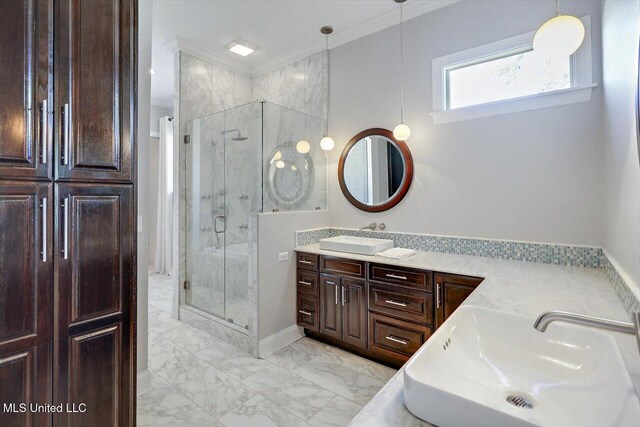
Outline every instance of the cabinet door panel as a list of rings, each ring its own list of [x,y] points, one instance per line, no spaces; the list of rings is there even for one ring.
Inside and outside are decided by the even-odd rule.
[[[434,278],[436,285],[436,328],[443,324],[446,320],[464,301],[475,289],[481,283],[483,279],[474,277],[446,274],[440,273],[435,273]]]
[[[56,208],[58,216],[56,248],[57,268],[56,298],[58,302],[58,313],[55,319],[56,383],[54,398],[55,402],[86,403],[88,412],[56,415],[61,425],[127,425],[132,407],[130,389],[134,368],[132,364],[133,340],[135,335],[131,310],[131,294],[135,292],[133,262],[134,255],[133,226],[133,186],[111,186],[79,184],[57,184],[56,189]]]
[[[0,14],[0,108],[0,177],[11,178],[44,178],[50,176],[50,127],[51,121],[49,113],[50,99],[48,75],[50,63],[49,49],[50,27],[49,22],[50,0],[8,0],[2,2],[2,10]],[[47,108],[41,111],[44,100]]]
[[[335,338],[342,339],[342,330],[341,326],[342,320],[342,313],[340,303],[340,281],[339,277],[321,275],[320,280],[320,300],[321,304],[320,315],[320,333]]]
[[[0,188],[0,228],[2,234],[0,244],[0,403],[24,404],[35,403],[42,404],[51,403],[51,320],[52,316],[51,301],[51,236],[52,210],[49,203],[45,211],[43,200],[51,201],[50,185],[10,182],[5,181]],[[50,425],[50,418],[45,414],[15,414],[0,410],[0,425],[43,426]],[[44,261],[43,250],[47,257]]]
[[[91,408],[83,413],[75,414],[70,425],[79,427],[93,425],[115,426],[119,425],[119,393],[121,377],[121,361],[122,325],[118,323],[105,328],[71,337],[70,344],[69,364],[70,368],[69,376],[70,380],[69,403],[91,402]]]
[[[89,2],[78,0],[61,0],[58,5],[56,27],[59,42],[56,50],[57,66],[56,117],[59,124],[57,135],[58,144],[56,157],[60,165],[56,177],[82,180],[107,179],[132,181],[132,137],[131,132],[132,114],[131,103],[133,99],[134,83],[133,50],[131,46],[134,0],[93,0]]]
[[[367,309],[366,286],[366,282],[342,278],[342,286],[344,290],[343,315],[343,340],[348,343],[365,348],[367,347]]]

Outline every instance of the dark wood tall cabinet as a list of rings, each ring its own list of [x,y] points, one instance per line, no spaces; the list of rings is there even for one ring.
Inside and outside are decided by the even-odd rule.
[[[135,196],[137,35],[137,0],[4,0],[0,17],[0,404],[15,404],[15,413],[0,407],[0,426],[135,426],[135,386],[136,200]],[[20,404],[62,405],[63,413],[21,411]]]

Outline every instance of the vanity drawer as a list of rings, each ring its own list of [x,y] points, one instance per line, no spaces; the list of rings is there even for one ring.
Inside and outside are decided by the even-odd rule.
[[[407,361],[431,335],[431,328],[406,322],[380,315],[369,313],[369,335],[370,351],[402,360]]]
[[[394,267],[371,263],[370,266],[369,279],[379,281],[392,283],[419,289],[429,292],[432,292],[432,281],[430,272],[399,267]]]
[[[298,268],[309,270],[318,271],[318,260],[319,256],[315,254],[304,253],[298,252],[297,255],[297,264]]]
[[[297,297],[297,324],[307,329],[315,332],[319,332],[319,299],[316,297],[299,294]]]
[[[371,283],[369,286],[369,310],[416,322],[431,324],[433,320],[433,299],[432,294],[420,291],[411,290],[392,285],[377,284]]]
[[[366,274],[366,263],[363,261],[352,260],[348,259],[330,256],[320,256],[320,270],[322,273],[326,273],[351,276],[353,277],[364,278]]]
[[[297,289],[298,293],[308,294],[309,295],[319,297],[319,288],[318,284],[319,278],[318,273],[302,270],[297,270]]]

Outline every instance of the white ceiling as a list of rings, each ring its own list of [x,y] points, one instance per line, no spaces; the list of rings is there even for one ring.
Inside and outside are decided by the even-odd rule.
[[[152,55],[152,68],[157,72],[152,78],[152,104],[170,107],[173,102],[173,51],[176,47],[240,72],[251,75],[300,59],[324,48],[324,36],[319,32],[320,26],[333,25],[335,33],[329,38],[331,48],[381,30],[399,22],[399,6],[392,0],[155,0],[153,10]],[[404,5],[405,19],[409,19],[455,2],[459,0],[409,0]],[[257,46],[256,52],[246,57],[241,57],[228,51],[225,47],[234,39],[243,39]]]

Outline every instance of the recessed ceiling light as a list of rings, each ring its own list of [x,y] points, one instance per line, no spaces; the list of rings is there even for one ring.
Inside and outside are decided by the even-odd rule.
[[[245,41],[237,40],[232,42],[228,45],[228,49],[232,52],[242,56],[247,56],[255,51],[255,46]]]
[[[155,75],[156,73],[156,71],[152,69],[149,69],[149,73],[152,75]]]

